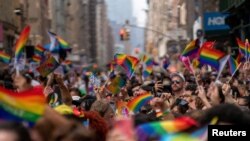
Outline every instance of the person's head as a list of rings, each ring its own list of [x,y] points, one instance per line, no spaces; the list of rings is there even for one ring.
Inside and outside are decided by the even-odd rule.
[[[93,111],[94,111],[98,112],[101,116],[102,117],[109,123],[112,124],[113,119],[115,114],[111,106],[107,101],[103,100],[99,100],[95,101],[92,105],[90,110]]]
[[[218,119],[218,123],[216,124],[230,124],[249,125],[250,123],[250,119],[247,114],[242,111],[241,110],[240,108],[235,105],[231,104],[222,104],[213,107],[211,108],[204,112],[206,113],[199,119],[199,121],[201,124],[202,125],[206,125],[211,122],[213,118],[217,117]]]
[[[79,89],[77,88],[71,88],[70,91],[70,95],[73,96],[77,96],[81,97],[81,93]]]
[[[225,97],[222,90],[221,86],[216,85],[215,83],[211,83],[210,87],[209,87],[207,95],[210,99],[212,105],[217,105],[225,102]]]
[[[29,88],[32,87],[31,83],[32,79],[31,75],[27,72],[23,71],[19,71],[21,72],[14,73],[12,76],[14,84],[15,87],[20,91],[24,91]]]
[[[9,122],[1,122],[0,125],[0,141],[31,141],[31,139],[30,135],[28,131],[21,123]]]
[[[245,96],[237,98],[237,102],[239,106],[244,106],[250,108],[250,96]]]
[[[185,79],[183,75],[179,73],[175,73],[171,75],[171,85],[172,91],[173,93],[183,91],[185,86]]]

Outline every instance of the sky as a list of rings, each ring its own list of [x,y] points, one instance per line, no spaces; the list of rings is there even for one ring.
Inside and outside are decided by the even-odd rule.
[[[136,18],[137,16],[138,24],[136,25],[141,26],[145,26],[146,18],[146,14],[145,9],[147,9],[147,3],[146,1],[148,0],[132,0],[133,4],[133,14]]]

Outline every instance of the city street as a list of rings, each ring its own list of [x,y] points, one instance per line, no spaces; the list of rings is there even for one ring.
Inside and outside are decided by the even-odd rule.
[[[250,136],[250,11],[250,0],[244,0],[0,0],[0,141],[204,141],[236,139],[241,140],[249,140]]]

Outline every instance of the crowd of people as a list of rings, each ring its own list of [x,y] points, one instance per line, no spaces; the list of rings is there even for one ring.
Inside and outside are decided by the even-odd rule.
[[[95,77],[100,80],[99,86],[91,83],[89,73],[83,71],[77,72],[72,68],[66,75],[58,74],[53,72],[46,77],[38,76],[31,71],[23,69],[18,72],[7,66],[1,69],[0,78],[0,83],[1,87],[18,92],[32,91],[34,94],[42,92],[46,98],[47,105],[43,116],[32,126],[28,126],[21,122],[2,120],[0,122],[0,141],[101,141],[132,141],[143,140],[136,129],[142,125],[153,122],[170,121],[184,116],[192,119],[198,123],[194,128],[198,129],[210,123],[216,117],[218,120],[216,124],[239,124],[250,125],[250,98],[249,94],[250,88],[250,62],[245,62],[233,77],[229,74],[227,69],[224,69],[219,79],[216,82],[217,72],[210,69],[205,64],[203,67],[196,69],[194,75],[185,69],[181,72],[177,71],[173,72],[167,69],[161,69],[161,71],[153,71],[148,78],[144,78],[142,74],[142,69],[137,69],[132,78],[127,78],[124,72],[115,70],[111,77],[107,70],[93,73]],[[150,101],[143,105],[138,112],[129,111],[125,113],[118,108],[118,102],[127,102],[145,93],[150,93],[153,97]],[[105,88],[106,84],[115,77],[119,77],[125,81],[126,85],[121,88],[118,94],[113,94]],[[160,136],[155,136],[144,139],[151,141],[160,140]]]

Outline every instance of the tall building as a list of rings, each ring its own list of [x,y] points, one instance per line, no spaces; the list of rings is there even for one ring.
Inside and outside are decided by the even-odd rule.
[[[67,25],[66,32],[68,36],[67,41],[71,46],[72,47],[72,51],[69,56],[69,59],[76,62],[82,63],[86,63],[88,62],[87,58],[88,59],[86,52],[88,51],[89,47],[88,32],[89,28],[88,19],[89,21],[88,10],[88,4],[86,0],[86,2],[78,0],[69,0],[68,3],[67,13],[66,24]]]
[[[218,1],[214,0],[154,0],[149,0],[148,5],[149,9],[148,10],[147,26],[148,30],[146,31],[145,38],[145,42],[146,52],[155,56],[162,57],[166,54],[170,56],[175,53],[181,52],[189,41],[198,37],[196,35],[198,30],[203,29],[203,18],[204,12],[213,11],[218,10]]]
[[[24,19],[20,16],[17,16],[14,12],[15,8],[21,8],[21,5],[19,0],[5,1],[7,0],[0,0],[0,12],[1,10],[0,19],[0,50],[3,50],[9,53],[11,53],[12,49],[14,45],[15,37],[16,34],[20,32],[21,27],[21,21]]]
[[[66,23],[66,20],[68,15],[68,11],[67,11],[69,4],[68,0],[49,0],[49,10],[50,16],[49,14],[51,21],[51,26],[50,31],[56,33],[61,36],[61,37],[66,39],[69,36],[66,33],[66,31],[68,27]]]
[[[35,45],[38,44],[42,45],[46,43],[48,43],[47,32],[50,28],[50,22],[48,10],[49,10],[49,5],[48,0],[28,0],[24,2],[26,2],[28,6],[26,8],[27,13],[28,17],[26,18],[26,22],[30,25],[32,29],[30,35],[30,40],[31,45]]]

